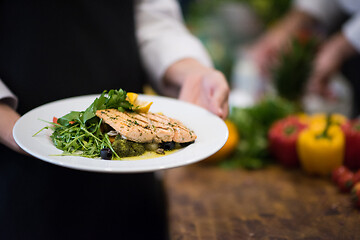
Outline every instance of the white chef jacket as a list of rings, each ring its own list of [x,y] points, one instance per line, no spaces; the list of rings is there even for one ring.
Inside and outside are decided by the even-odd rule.
[[[144,66],[151,79],[156,85],[160,86],[164,74],[167,68],[177,61],[186,58],[194,58],[206,66],[212,66],[210,58],[205,49],[198,39],[189,33],[184,24],[179,5],[176,0],[136,0],[135,5],[136,33],[141,57]],[[0,100],[3,100],[15,109],[17,105],[17,98],[0,79]]]
[[[358,52],[360,52],[360,0],[295,0],[295,8],[296,8],[310,14],[317,19],[326,26],[330,25],[340,17],[344,13],[349,15],[350,17],[344,24],[342,27],[342,31],[344,35],[347,39]]]

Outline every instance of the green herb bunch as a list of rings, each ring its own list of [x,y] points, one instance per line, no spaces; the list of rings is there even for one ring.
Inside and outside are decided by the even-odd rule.
[[[276,97],[267,97],[252,107],[242,108],[234,107],[231,112],[229,118],[236,126],[241,137],[236,150],[233,156],[223,162],[222,165],[227,168],[232,168],[241,167],[249,169],[256,169],[264,167],[269,164],[271,160],[268,149],[268,142],[267,135],[271,125],[277,120],[294,113],[297,111],[296,107],[292,102]]]
[[[50,137],[57,148],[64,151],[62,155],[69,155],[89,157],[92,158],[100,156],[101,149],[106,148],[110,148],[115,156],[118,157],[111,145],[111,143],[107,134],[101,131],[101,126],[102,120],[96,116],[96,111],[99,110],[112,108],[121,111],[131,111],[133,105],[126,100],[127,92],[119,88],[119,90],[104,91],[100,97],[96,98],[92,104],[84,111],[73,111],[58,119],[56,123],[49,123],[52,125],[43,128],[38,132],[40,132],[44,129],[52,129],[53,133]]]
[[[308,36],[308,33],[302,33],[293,38],[291,42],[290,49],[288,49],[281,54],[278,63],[273,70],[272,74],[272,78],[278,95],[291,101],[299,101],[303,94],[304,88],[306,84],[312,70],[313,60],[317,51],[318,47],[318,42],[316,38]]]

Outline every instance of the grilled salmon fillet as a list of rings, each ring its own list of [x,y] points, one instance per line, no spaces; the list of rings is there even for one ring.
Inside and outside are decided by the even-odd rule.
[[[164,115],[155,113],[149,113],[121,112],[115,109],[107,109],[103,110],[97,110],[96,115],[109,125],[121,135],[125,138],[129,140],[141,143],[149,143],[154,142],[156,143],[173,141],[179,143],[193,142],[196,138],[196,134],[185,126],[180,121],[168,117]]]

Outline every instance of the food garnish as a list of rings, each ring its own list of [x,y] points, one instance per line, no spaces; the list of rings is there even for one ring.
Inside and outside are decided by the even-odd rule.
[[[46,126],[33,136],[45,129],[50,129],[54,131],[50,137],[55,146],[64,152],[60,155],[80,156],[84,157],[95,158],[101,157],[103,159],[108,160],[141,155],[146,151],[161,152],[182,147],[195,141],[196,137],[195,133],[187,128],[179,121],[168,117],[162,114],[148,112],[153,102],[142,101],[138,99],[138,94],[128,92],[121,89],[117,90],[104,91],[85,111],[73,111],[58,119],[54,117],[53,122],[48,122],[51,126]]]

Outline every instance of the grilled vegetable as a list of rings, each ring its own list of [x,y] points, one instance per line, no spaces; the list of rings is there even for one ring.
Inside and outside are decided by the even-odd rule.
[[[145,151],[145,146],[142,144],[138,143],[123,139],[120,137],[116,137],[115,141],[113,142],[112,147],[119,157],[126,157],[137,156],[142,155]]]

